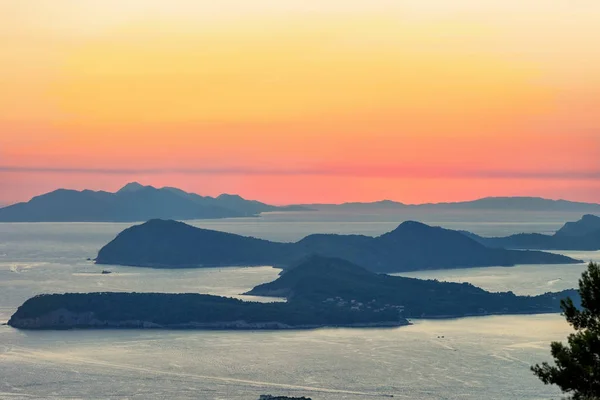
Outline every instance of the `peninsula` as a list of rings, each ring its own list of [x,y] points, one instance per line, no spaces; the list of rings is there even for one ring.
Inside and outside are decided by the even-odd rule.
[[[376,272],[399,272],[416,270],[495,266],[510,266],[518,264],[556,264],[577,263],[581,261],[560,255],[535,251],[521,251],[489,248],[460,232],[426,225],[418,222],[408,221],[401,224],[394,230],[377,237],[357,235],[314,234],[294,243],[281,243],[193,227],[184,223],[170,220],[152,220],[143,224],[127,228],[100,250],[96,259],[97,264],[123,265],[162,268],[212,267],[242,265],[246,266],[269,265],[285,268],[312,254],[343,258]]]

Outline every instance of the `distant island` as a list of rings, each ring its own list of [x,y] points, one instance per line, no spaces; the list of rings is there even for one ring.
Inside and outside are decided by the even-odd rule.
[[[553,235],[549,235],[530,233],[524,233],[512,235],[505,237],[495,237],[489,238],[480,236],[467,232],[464,233],[471,238],[488,247],[500,248],[523,249],[554,250],[578,250],[591,251],[600,250],[600,217],[588,214],[583,216],[580,220],[573,222],[568,222]]]
[[[530,197],[516,196],[514,197],[487,197],[469,201],[414,204],[407,204],[390,200],[384,200],[372,202],[350,202],[339,204],[305,204],[304,206],[323,211],[332,210],[341,210],[358,212],[376,210],[423,210],[484,211],[488,210],[499,211],[530,211],[553,212],[600,212],[600,204],[596,203],[590,203],[561,200],[554,200],[537,197]]]
[[[247,294],[252,295],[286,297],[288,302],[261,303],[201,294],[132,293],[78,293],[39,295],[27,300],[10,318],[8,325],[21,329],[125,328],[146,329],[304,329],[323,327],[390,327],[410,324],[407,318],[445,318],[480,315],[560,312],[560,299],[570,295],[577,300],[577,292],[573,290],[534,296],[517,296],[511,292],[491,293],[467,283],[460,284],[376,274],[347,261],[335,258],[312,256],[285,272],[275,281],[255,287]]]
[[[136,222],[156,218],[176,219],[181,220],[222,218],[255,216],[263,212],[284,211],[306,211],[311,209],[301,206],[288,206],[280,207],[245,199],[237,195],[223,194],[215,198],[186,192],[179,189],[168,187],[156,188],[133,182],[126,185],[115,193],[86,190],[80,191],[61,189],[35,197],[29,201],[0,208],[0,222]]]
[[[193,227],[184,223],[168,220],[152,220],[143,224],[127,228],[99,251],[95,263],[104,264],[162,268],[175,268],[270,265],[285,268],[312,254],[343,258],[376,272],[398,272],[419,270],[493,266],[510,266],[518,264],[556,264],[577,263],[581,261],[561,255],[536,251],[524,251],[489,248],[460,232],[426,225],[418,222],[408,221],[401,224],[394,230],[377,237],[358,235],[313,234],[295,243],[281,243]]]
[[[4,206],[0,205],[0,222],[140,222],[152,219],[165,219],[184,220],[247,217],[256,216],[264,212],[341,211],[349,212],[406,211],[487,211],[527,211],[600,213],[600,204],[547,199],[536,197],[488,197],[477,200],[449,203],[406,204],[389,200],[362,203],[354,202],[339,204],[312,204],[276,206],[253,200],[246,200],[238,195],[224,194],[216,197],[202,196],[171,187],[156,188],[132,182],[114,193],[103,191],[60,189],[34,197],[30,201]]]

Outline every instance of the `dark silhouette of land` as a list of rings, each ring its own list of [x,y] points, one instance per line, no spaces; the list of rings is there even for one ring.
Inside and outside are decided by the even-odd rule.
[[[300,302],[275,302],[271,303],[249,302],[236,299],[204,294],[135,293],[102,292],[104,293],[76,293],[41,295],[28,299],[7,322],[11,326],[22,329],[112,328],[157,328],[180,329],[303,329],[330,326],[394,326],[407,325],[408,321],[398,315],[397,311],[391,309],[386,313],[377,313],[373,311],[354,312],[350,307],[339,308],[326,304],[312,304],[306,306]]]
[[[418,222],[408,221],[401,224],[394,230],[377,237],[357,235],[314,234],[294,243],[281,243],[193,227],[184,223],[168,220],[153,220],[126,229],[99,251],[96,262],[100,264],[110,264],[165,268],[211,267],[241,265],[247,266],[266,265],[285,267],[294,264],[308,255],[317,254],[325,256],[343,258],[376,272],[397,272],[417,270],[493,266],[511,266],[517,264],[553,264],[576,263],[580,261],[565,256],[537,251],[523,251],[488,248],[460,232],[426,225]]]
[[[32,198],[30,201],[0,208],[0,222],[127,222],[144,221],[154,218],[160,218],[184,220],[255,216],[263,212],[278,211],[291,211],[308,210],[304,207],[298,206],[277,207],[256,201],[244,199],[236,195],[223,194],[215,198],[202,196],[170,187],[156,188],[135,183],[130,183],[115,193],[86,190],[80,191],[61,189]]]
[[[338,204],[307,204],[304,206],[320,210],[338,210],[357,211],[380,210],[447,210],[482,211],[486,210],[503,211],[533,211],[556,212],[600,212],[600,204],[594,203],[577,202],[564,200],[554,200],[537,197],[487,197],[471,201],[416,204],[407,204],[389,200],[385,200],[373,202],[353,202]]]
[[[357,202],[338,204],[318,204],[275,206],[252,200],[247,200],[237,195],[223,194],[215,198],[186,192],[172,187],[156,188],[133,182],[114,193],[102,191],[59,189],[33,198],[29,201],[6,206],[0,205],[0,222],[138,222],[156,218],[182,220],[243,217],[256,216],[263,212],[284,211],[335,211],[362,212],[383,210],[392,211],[509,211],[580,212],[600,212],[600,204],[545,199],[536,197],[488,197],[471,201],[447,203],[407,204],[388,200],[366,203]]]
[[[375,274],[345,260],[312,255],[287,271],[273,282],[257,286],[248,293],[263,296],[285,296],[289,301],[282,303],[259,303],[202,294],[128,293],[80,293],[39,295],[28,300],[11,316],[8,325],[22,329],[116,328],[225,329],[296,329],[332,326],[361,327],[399,326],[409,324],[407,317],[445,318],[478,315],[559,312],[561,298],[578,295],[575,290],[534,296],[517,296],[511,292],[491,293],[467,283],[459,284]]]
[[[512,235],[505,237],[496,237],[488,238],[479,236],[468,232],[463,232],[469,237],[488,247],[500,248],[523,249],[554,250],[600,250],[600,217],[588,214],[583,216],[580,220],[573,222],[568,222],[553,235],[549,235],[530,233],[524,233]]]
[[[509,314],[551,312],[560,312],[560,300],[577,292],[572,290],[535,296],[517,296],[511,292],[497,293],[488,292],[469,283],[456,283],[401,277],[374,273],[342,259],[317,256],[311,256],[297,265],[284,271],[279,278],[272,282],[258,285],[246,294],[250,295],[284,297],[291,302],[313,302],[317,303],[350,304],[361,309],[366,307],[378,309],[393,306],[402,307],[403,315],[407,317],[455,317],[486,314]]]

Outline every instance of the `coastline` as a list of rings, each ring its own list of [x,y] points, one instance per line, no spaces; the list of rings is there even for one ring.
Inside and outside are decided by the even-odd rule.
[[[387,321],[368,323],[330,324],[316,324],[290,325],[276,321],[262,322],[247,322],[243,320],[229,321],[220,321],[208,323],[192,322],[188,323],[163,325],[148,321],[138,320],[114,321],[90,319],[85,323],[60,324],[55,321],[48,323],[50,321],[40,321],[45,317],[20,320],[15,323],[9,320],[0,324],[2,326],[9,326],[14,329],[23,330],[101,330],[109,329],[138,330],[220,330],[225,331],[272,330],[310,330],[326,328],[394,328],[413,325],[412,321],[443,320],[455,320],[467,318],[475,318],[499,316],[561,314],[557,311],[541,311],[530,311],[502,313],[468,314],[460,315],[439,315],[420,317],[405,317],[408,323],[397,321]],[[86,319],[87,315],[71,315],[74,317]],[[65,315],[63,309],[61,314]]]
[[[277,321],[263,322],[247,322],[243,320],[222,322],[200,323],[196,322],[162,325],[148,321],[138,320],[114,321],[93,319],[86,323],[63,324],[55,323],[45,323],[35,319],[27,319],[10,322],[9,320],[5,325],[21,330],[92,330],[115,329],[156,330],[224,330],[228,331],[237,330],[310,330],[324,328],[393,328],[411,325],[410,322],[406,323],[398,321],[387,321],[368,323],[332,324],[319,324],[289,325]]]
[[[472,318],[494,316],[500,316],[523,315],[536,315],[557,314],[561,314],[561,311],[543,311],[539,310],[537,311],[531,311],[511,312],[505,313],[499,312],[495,312],[480,314],[449,315],[440,315],[420,317],[404,317],[410,320],[446,320],[468,318]]]

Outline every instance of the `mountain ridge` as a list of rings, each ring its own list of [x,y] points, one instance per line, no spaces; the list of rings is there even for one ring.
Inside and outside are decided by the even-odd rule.
[[[0,222],[135,222],[158,218],[185,220],[198,219],[248,217],[256,216],[263,212],[282,211],[308,210],[304,208],[278,207],[252,200],[248,200],[236,195],[221,195],[215,198],[186,192],[180,189],[170,187],[158,188],[142,185],[136,182],[130,182],[115,192],[83,190],[58,189],[35,197],[28,201],[0,208]]]
[[[283,268],[293,265],[303,258],[313,254],[329,257],[343,258],[377,272],[400,272],[414,270],[494,266],[511,266],[516,264],[563,263],[574,263],[580,261],[560,255],[535,251],[522,251],[488,248],[460,232],[413,222],[404,222],[392,231],[377,237],[358,235],[313,234],[293,243],[282,243],[193,227],[182,222],[155,219],[126,229],[120,233],[110,242],[101,248],[96,259],[97,264],[110,264],[165,268],[178,268],[270,265]]]

